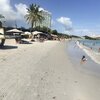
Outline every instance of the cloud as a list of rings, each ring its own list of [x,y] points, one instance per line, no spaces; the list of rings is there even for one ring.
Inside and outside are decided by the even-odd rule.
[[[48,11],[41,7],[40,6],[39,11],[43,11],[46,12],[51,15],[52,13]]]
[[[28,8],[27,5],[20,3],[19,4],[15,4],[15,7],[17,11],[16,11],[19,19],[21,19],[21,16],[25,16],[27,13],[27,9],[25,8]]]
[[[26,10],[27,6],[27,5],[21,3],[17,4],[14,5],[14,9],[12,6],[11,7],[10,0],[0,0],[0,15],[1,13],[4,17],[5,15],[5,19],[7,23],[10,23],[16,21],[14,20],[19,21],[20,20],[21,21],[25,20],[24,17],[27,12]]]
[[[61,17],[56,20],[63,25],[66,31],[72,31],[72,22],[70,18],[65,17]]]
[[[58,22],[64,25],[69,26],[70,25],[71,27],[72,23],[70,19],[70,18],[65,17],[61,17],[57,19]]]
[[[16,13],[15,13],[10,5],[10,0],[0,0],[0,13],[4,15],[6,18],[7,19],[14,19],[14,18],[16,15]]]

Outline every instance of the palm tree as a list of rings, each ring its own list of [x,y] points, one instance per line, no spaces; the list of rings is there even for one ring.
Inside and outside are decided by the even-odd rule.
[[[44,19],[45,18],[41,15],[42,11],[39,10],[40,6],[35,4],[31,4],[29,7],[28,9],[27,7],[27,15],[26,13],[25,17],[29,24],[30,22],[31,24],[31,28],[36,27],[36,23],[39,22],[41,23]]]

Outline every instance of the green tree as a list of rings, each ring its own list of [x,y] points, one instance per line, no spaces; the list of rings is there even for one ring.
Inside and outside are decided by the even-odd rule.
[[[51,33],[55,35],[59,35],[58,34],[57,30],[52,30]]]
[[[27,15],[26,13],[25,17],[29,24],[30,23],[31,24],[31,28],[36,27],[36,23],[39,22],[41,23],[44,19],[45,18],[41,15],[42,11],[39,10],[40,6],[35,4],[31,4],[29,7],[28,9],[27,7]]]

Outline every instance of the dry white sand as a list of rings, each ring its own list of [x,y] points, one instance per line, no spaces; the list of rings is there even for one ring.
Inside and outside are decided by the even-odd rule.
[[[100,96],[100,78],[92,75],[86,74],[76,69],[72,66],[72,62],[69,59],[68,55],[66,51],[66,45],[64,42],[50,41],[46,41],[48,42],[41,43],[35,42],[32,44],[12,44],[18,46],[18,48],[16,49],[10,49],[0,50],[0,100],[99,100]]]

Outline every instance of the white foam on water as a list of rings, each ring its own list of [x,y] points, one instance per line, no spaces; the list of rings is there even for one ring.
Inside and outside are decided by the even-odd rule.
[[[77,46],[78,44],[79,48],[81,48],[92,60],[98,64],[100,64],[100,53],[95,51],[90,48],[85,46],[80,43],[78,42],[80,41],[77,41]]]

